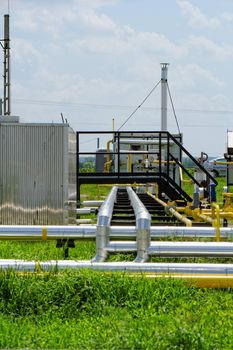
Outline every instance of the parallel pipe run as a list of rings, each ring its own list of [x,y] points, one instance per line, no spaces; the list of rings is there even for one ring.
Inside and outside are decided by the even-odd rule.
[[[131,202],[132,207],[133,207],[136,219],[136,226],[137,234],[136,232],[137,248],[137,256],[135,260],[135,262],[144,262],[148,260],[148,250],[150,243],[150,235],[151,217],[148,211],[137,195],[133,190],[131,187],[127,186],[126,189]]]
[[[104,202],[101,206],[99,210],[98,219],[97,217],[96,236],[96,255],[93,261],[97,262],[101,262],[106,260],[108,253],[107,249],[107,245],[109,242],[110,225],[112,216],[113,209],[116,198],[116,196],[118,189],[115,185]]]

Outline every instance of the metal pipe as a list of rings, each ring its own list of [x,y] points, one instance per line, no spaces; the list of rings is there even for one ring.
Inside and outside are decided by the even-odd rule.
[[[220,231],[220,227],[221,223],[220,218],[220,209],[218,204],[216,203],[212,203],[212,215],[213,225],[216,229],[216,236],[215,238],[217,242],[219,242],[221,238]]]
[[[207,223],[213,224],[213,223],[212,219],[204,214],[197,214],[197,217],[206,222],[209,222]]]
[[[83,201],[82,203],[84,206],[91,207],[99,207],[103,204],[104,200],[85,200],[87,201]]]
[[[203,256],[208,257],[229,257],[233,256],[233,243],[229,242],[173,242],[167,241],[169,242],[152,242],[149,248],[149,255],[154,255],[162,257],[180,257],[184,256],[189,257],[199,257]]]
[[[107,157],[107,162],[110,162],[111,161],[110,150],[110,144],[114,143],[113,142],[112,138],[111,140],[107,141],[107,152],[106,159]]]
[[[118,190],[119,189],[115,186],[114,185],[111,191],[104,202],[101,206],[98,215],[97,219],[96,236],[96,255],[93,261],[97,262],[101,262],[106,260],[108,253],[107,249],[107,245],[109,242],[109,236],[110,226],[112,215],[115,199],[116,201],[116,195]]]
[[[5,225],[0,227],[0,240],[23,240],[36,241],[47,240],[68,239],[72,239],[76,240],[81,239],[94,239],[96,236],[96,231],[97,225],[62,226],[48,226],[34,225],[30,226],[24,225]],[[150,231],[151,238],[154,239],[169,237],[178,237],[185,238],[183,237],[202,238],[214,238],[216,233],[215,227],[196,227],[162,226],[151,226]],[[123,239],[127,240],[136,238],[136,226],[111,226],[109,229],[109,237],[112,239]],[[233,239],[233,227],[221,227],[220,229],[221,237],[227,239]]]
[[[93,223],[93,219],[86,218],[84,219],[76,219],[76,223],[79,224],[88,224]]]
[[[92,213],[96,214],[98,209],[97,207],[83,207],[85,208],[80,208],[76,209],[76,213],[80,215],[83,214],[92,214]]]
[[[155,139],[152,133],[151,138],[152,139],[146,139],[127,139],[121,138],[120,141],[121,144],[127,144],[144,145],[159,145],[159,140],[160,139]],[[167,145],[167,140],[161,140],[161,144],[163,145]],[[174,144],[174,141],[169,141],[169,144],[172,145]],[[156,137],[158,138],[158,136]]]
[[[137,234],[136,232],[137,248],[137,256],[135,260],[135,262],[144,262],[148,260],[148,250],[150,243],[150,233],[151,217],[148,211],[137,195],[133,190],[131,187],[127,186],[126,188],[132,207],[133,207],[136,219],[136,226]]]
[[[137,249],[137,243],[134,241],[110,241],[107,245],[107,251],[112,253],[123,252],[121,253],[135,252]]]
[[[69,239],[84,239],[95,238],[96,225],[82,226],[42,226],[36,225],[32,226],[22,225],[19,226],[15,225],[6,225],[4,226],[0,226],[0,240],[24,240],[37,241],[46,240]]]
[[[58,270],[67,269],[87,269],[112,272],[142,273],[157,274],[167,274],[170,276],[178,274],[182,276],[184,274],[192,275],[197,274],[201,276],[233,276],[233,264],[223,264],[191,263],[148,263],[124,262],[100,262],[86,261],[64,260],[53,260],[40,262],[36,261],[13,260],[9,259],[2,259],[0,262],[0,269],[5,270],[9,269],[19,271],[50,271],[54,269]]]
[[[180,221],[184,223],[185,223],[186,226],[192,226],[192,221],[182,215],[178,212],[172,207],[170,206],[166,203],[160,199],[151,194],[152,193],[147,192],[147,194],[151,197],[156,200],[156,202],[163,206],[166,210],[167,211],[174,216]]]

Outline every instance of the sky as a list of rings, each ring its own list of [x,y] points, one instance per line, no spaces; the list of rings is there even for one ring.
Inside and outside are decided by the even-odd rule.
[[[169,63],[168,72],[168,84],[179,127],[183,135],[183,142],[188,151],[198,157],[202,151],[211,156],[221,156],[226,152],[227,130],[233,130],[233,0],[39,0],[9,0],[11,44],[11,103],[12,115],[20,116],[22,122],[48,122],[61,123],[61,112],[75,131],[112,130],[113,118],[116,130],[122,125],[132,112],[144,99],[161,78],[161,62]],[[160,84],[121,130],[149,130],[159,131],[161,127],[161,88]],[[177,125],[171,102],[168,97],[168,132],[178,133]],[[0,37],[3,38],[3,17],[8,11],[8,0],[0,0]],[[95,146],[95,140],[89,135],[83,142],[87,148]],[[3,79],[0,83],[0,96],[3,96]]]

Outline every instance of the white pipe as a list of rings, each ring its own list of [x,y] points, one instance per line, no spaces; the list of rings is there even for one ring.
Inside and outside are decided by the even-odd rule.
[[[8,259],[0,260],[0,269],[5,270],[9,269],[19,271],[27,271],[32,272],[40,270],[43,271],[50,271],[54,269],[58,270],[67,269],[87,269],[114,272],[118,271],[121,272],[136,273],[140,272],[140,273],[169,274],[169,275],[176,274],[188,274],[211,275],[211,276],[218,275],[233,276],[233,264],[214,264],[176,263],[148,263],[124,262],[100,262],[65,260],[53,260],[40,262],[36,261],[12,260]]]

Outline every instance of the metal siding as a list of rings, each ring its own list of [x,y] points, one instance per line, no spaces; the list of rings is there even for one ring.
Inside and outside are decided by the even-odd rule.
[[[68,168],[66,161],[68,146],[68,125],[22,124],[6,124],[2,123],[0,126],[0,224],[39,224],[62,225],[67,215],[67,209],[64,204],[68,201]]]

